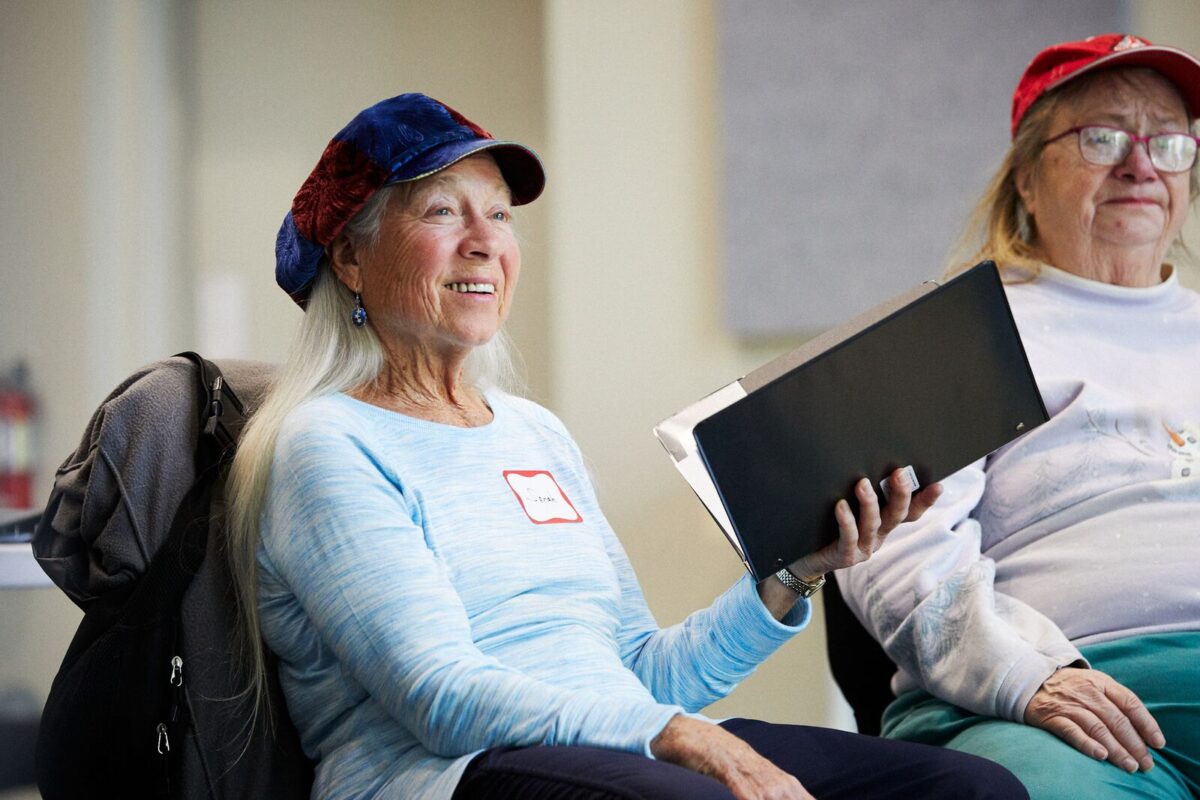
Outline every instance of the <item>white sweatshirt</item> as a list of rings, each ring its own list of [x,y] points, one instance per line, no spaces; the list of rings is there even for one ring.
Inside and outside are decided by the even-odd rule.
[[[897,694],[918,687],[976,713],[1021,721],[1029,699],[1055,669],[1081,658],[1078,646],[1133,635],[1200,628],[1200,295],[1179,285],[1175,270],[1161,285],[1137,289],[1095,282],[1046,266],[1036,281],[1007,285],[1007,295],[1051,420],[988,457],[946,479],[944,497],[917,523],[900,526],[871,560],[838,577],[850,606],[900,667],[891,687]]]

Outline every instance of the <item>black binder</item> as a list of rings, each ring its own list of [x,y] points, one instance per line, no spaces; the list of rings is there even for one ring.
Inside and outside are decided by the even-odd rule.
[[[752,372],[738,382],[744,395],[694,423],[695,445],[727,516],[728,535],[756,580],[837,538],[834,505],[843,496],[854,506],[853,484],[868,476],[884,503],[879,482],[899,466],[912,465],[921,486],[935,482],[979,459],[1048,419],[994,264],[985,261],[941,284],[925,285]]]

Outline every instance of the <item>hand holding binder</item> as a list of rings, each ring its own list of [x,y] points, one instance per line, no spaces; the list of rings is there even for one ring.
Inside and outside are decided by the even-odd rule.
[[[898,467],[911,465],[920,484],[928,485],[977,460],[1048,419],[994,265],[985,261],[940,285],[928,282],[803,345],[706,397],[655,427],[655,434],[719,525],[750,572],[759,580],[836,540],[835,502],[849,495],[857,479],[868,477],[875,488]]]
[[[887,535],[901,523],[918,519],[940,497],[942,486],[936,483],[918,490],[908,477],[911,467],[898,468],[888,478],[895,486],[882,509],[870,482],[864,477],[853,487],[859,506],[857,518],[845,499],[837,501],[834,512],[838,530],[837,539],[823,547],[796,560],[775,574],[788,591],[769,588],[767,583],[759,583],[759,594],[765,605],[777,619],[782,619],[794,605],[796,591],[806,598],[824,585],[824,577],[827,573],[852,566],[867,560],[883,543]]]

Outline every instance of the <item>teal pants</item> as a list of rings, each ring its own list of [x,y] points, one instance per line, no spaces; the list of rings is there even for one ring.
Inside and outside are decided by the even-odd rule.
[[[904,694],[890,705],[883,718],[884,737],[937,745],[991,759],[1010,769],[1025,785],[1033,800],[1114,800],[1132,798],[1193,800],[1200,797],[1200,631],[1134,637],[1080,648],[1090,663],[1136,693],[1160,725],[1167,743],[1162,750],[1150,749],[1156,765],[1150,771],[1130,774],[1109,763],[1089,758],[1047,731],[1022,724],[976,715],[917,690]]]

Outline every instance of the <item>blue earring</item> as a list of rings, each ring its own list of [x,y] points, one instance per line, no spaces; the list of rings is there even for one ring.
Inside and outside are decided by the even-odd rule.
[[[360,293],[355,292],[355,307],[351,315],[352,322],[357,327],[361,327],[365,325],[367,321],[367,313],[362,304]]]

